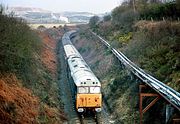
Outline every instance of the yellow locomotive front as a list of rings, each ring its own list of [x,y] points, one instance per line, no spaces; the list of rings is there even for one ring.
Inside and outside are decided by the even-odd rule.
[[[85,112],[89,110],[92,111],[99,112],[101,111],[102,103],[102,95],[100,90],[100,86],[81,86],[77,87],[76,103],[76,108],[78,112]]]

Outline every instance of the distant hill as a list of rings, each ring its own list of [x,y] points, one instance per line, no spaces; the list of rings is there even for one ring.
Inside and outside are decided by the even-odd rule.
[[[51,11],[47,10],[44,10],[40,8],[22,7],[11,7],[7,10],[7,14],[13,13],[15,17],[20,17],[24,19],[29,23],[88,23],[90,18],[95,15],[95,14],[87,12],[63,12],[55,13]]]

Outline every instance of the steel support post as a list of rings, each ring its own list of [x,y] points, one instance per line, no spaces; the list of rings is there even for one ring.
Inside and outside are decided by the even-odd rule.
[[[147,87],[146,85],[139,85],[139,105],[140,119],[140,124],[142,124],[143,114],[153,106],[161,97],[159,94],[153,93],[142,93],[142,89],[144,88],[148,88]],[[143,98],[145,97],[154,97],[156,98],[152,101],[143,109]]]

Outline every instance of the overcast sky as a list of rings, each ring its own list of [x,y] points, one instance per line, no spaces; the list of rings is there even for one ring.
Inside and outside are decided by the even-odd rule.
[[[70,11],[87,12],[97,13],[101,13],[110,12],[112,9],[121,4],[121,1],[124,1],[122,0],[0,0],[0,3],[3,3],[4,5],[8,5],[9,7],[14,6],[34,7],[40,8],[48,10],[55,12]]]

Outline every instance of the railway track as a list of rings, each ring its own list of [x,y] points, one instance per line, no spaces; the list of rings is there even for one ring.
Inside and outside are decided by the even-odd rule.
[[[88,115],[84,117],[81,116],[81,124],[110,124],[104,121],[102,121],[102,114],[98,114],[96,115]]]
[[[81,118],[81,124],[98,124],[96,121],[96,119],[92,117],[87,117],[85,118]]]
[[[102,118],[98,115],[95,119],[95,116],[93,115],[91,115],[83,117],[78,114],[75,107],[75,103],[73,88],[74,87],[73,85],[74,83],[71,77],[68,66],[67,61],[66,62],[64,54],[65,55],[62,45],[63,47],[62,42],[60,42],[59,47],[59,52],[60,54],[58,55],[60,62],[61,69],[60,78],[60,85],[62,93],[62,97],[64,104],[64,108],[65,114],[66,114],[68,118],[68,122],[65,123],[68,124],[110,124],[108,123],[101,123],[100,119],[98,118]]]
[[[71,78],[71,73],[69,68],[68,65],[66,58],[65,53],[63,49],[63,45],[61,41],[61,45],[59,45],[60,49],[59,51],[61,54],[59,55],[61,60],[61,74],[62,78],[61,83],[62,89],[64,93],[63,95],[65,99],[64,101],[65,105],[65,111],[68,116],[68,120],[70,120],[66,123],[71,124],[111,124],[115,122],[112,120],[111,119],[106,109],[106,108],[105,104],[103,104],[101,113],[97,113],[95,116],[94,113],[90,113],[85,115],[84,117],[79,115],[77,111],[76,110],[75,103],[75,99],[74,94],[75,96],[74,89],[75,85],[72,76]],[[67,39],[67,40],[72,39],[76,36],[77,33],[75,32],[68,36]],[[66,38],[65,39],[66,41]]]
[[[64,109],[66,116],[67,114],[68,122],[65,124],[81,124],[81,123],[78,113],[76,111],[73,103],[74,103],[72,98],[73,98],[69,81],[70,80],[68,75],[67,64],[64,57],[64,53],[61,41],[59,45],[59,51],[58,49],[59,53],[58,56],[60,63],[60,70],[61,70],[59,78],[60,78],[59,82],[59,86],[61,90],[61,94],[63,95],[61,95],[64,105]]]

